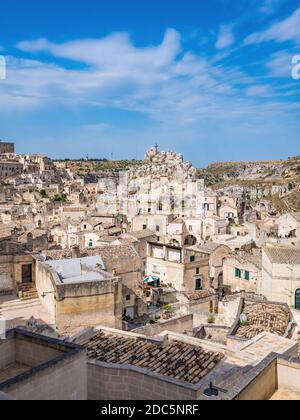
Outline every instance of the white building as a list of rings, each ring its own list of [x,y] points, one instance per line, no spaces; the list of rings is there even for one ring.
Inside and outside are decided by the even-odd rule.
[[[275,301],[287,303],[291,307],[300,310],[300,251],[292,248],[271,247],[263,248],[262,263],[262,280],[258,292],[266,297],[271,301]]]

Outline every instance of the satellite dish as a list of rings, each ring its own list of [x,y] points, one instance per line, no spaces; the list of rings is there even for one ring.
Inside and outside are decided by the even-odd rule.
[[[241,314],[240,318],[240,322],[242,323],[246,323],[248,320],[247,316],[245,314]]]
[[[60,277],[61,276],[63,272],[63,269],[60,265],[57,269],[57,273]]]

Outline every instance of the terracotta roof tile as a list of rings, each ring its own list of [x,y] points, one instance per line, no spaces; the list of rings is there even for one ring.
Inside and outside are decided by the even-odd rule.
[[[92,338],[80,343],[87,348],[87,353],[89,358],[110,364],[132,365],[138,367],[178,380],[196,384],[209,373],[223,358],[224,354],[207,351],[201,347],[177,341],[170,341],[160,345],[160,344],[140,338],[134,338],[111,334],[101,331]]]

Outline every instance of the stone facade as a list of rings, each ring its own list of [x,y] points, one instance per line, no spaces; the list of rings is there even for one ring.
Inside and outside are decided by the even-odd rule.
[[[272,301],[287,303],[290,307],[295,308],[297,292],[300,293],[300,251],[292,248],[264,248],[262,256],[262,280],[258,290],[259,293],[265,296]]]
[[[95,275],[95,280],[86,281],[78,278],[70,282],[62,282],[57,272],[46,263],[37,260],[36,269],[36,285],[40,299],[43,305],[54,319],[54,322],[59,331],[68,332],[95,325],[102,324],[113,327],[121,328],[122,324],[122,287],[121,282],[117,277],[107,274],[100,281]]]
[[[0,340],[0,390],[14,399],[21,400],[86,400],[87,396],[87,378],[86,355],[84,350],[76,345],[63,343],[62,342],[33,334],[20,330],[12,330],[4,341]]]
[[[157,243],[149,243],[146,274],[158,276],[165,285],[171,284],[177,291],[181,292],[192,291],[210,288],[209,267],[209,258],[207,255],[203,254],[195,247],[183,248],[175,247]]]
[[[0,154],[15,153],[15,144],[13,143],[6,142],[0,141]]]

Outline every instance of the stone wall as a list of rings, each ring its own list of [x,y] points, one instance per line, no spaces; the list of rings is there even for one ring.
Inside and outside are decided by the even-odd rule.
[[[13,270],[13,266],[11,257],[0,256],[0,292],[11,291],[14,289]]]
[[[9,338],[6,340],[0,341],[0,371],[5,368],[9,365],[15,362],[15,343],[13,339],[14,338]]]
[[[34,334],[13,331],[10,336],[6,341],[0,342],[0,369],[5,367],[13,363],[21,363],[27,365],[29,370],[22,375],[4,382],[0,383],[0,390],[11,397],[18,400],[86,400],[87,396],[87,375],[86,352],[79,347],[71,345],[66,345],[58,341],[34,335]]]
[[[14,153],[15,151],[15,144],[13,143],[4,142],[0,141],[0,154]]]
[[[283,359],[279,359],[277,364],[278,378],[278,385],[279,389],[283,389],[292,391],[300,393],[300,366],[299,362],[291,362]]]
[[[275,359],[273,362],[268,365],[265,369],[260,372],[249,382],[248,386],[244,389],[234,398],[236,400],[249,401],[262,401],[269,400],[274,394],[277,388],[277,364]]]
[[[16,289],[18,285],[22,284],[22,266],[32,264],[32,279],[35,283],[35,261],[33,257],[29,255],[10,255],[4,256],[0,256],[0,293],[6,291],[12,291]]]
[[[159,334],[164,331],[169,331],[179,333],[183,333],[186,331],[191,331],[193,328],[193,315],[186,315],[188,316],[179,317],[172,319],[168,321],[162,322],[156,324],[150,325],[137,329],[131,332],[143,335],[150,336],[154,336]]]
[[[105,280],[72,284],[62,284],[54,271],[44,263],[37,262],[37,274],[36,285],[42,303],[47,311],[53,316],[55,323],[60,332],[80,328],[84,328],[97,325],[103,325],[109,327],[118,328],[122,328],[122,284],[118,278],[112,278]],[[45,291],[46,295],[42,295]]]
[[[287,264],[276,264],[271,262],[264,251],[263,252],[262,282],[257,292],[267,297],[268,300],[273,301],[286,303],[293,308],[295,307],[295,294],[298,289],[300,289],[300,264],[296,264],[292,266]]]
[[[181,386],[173,380],[146,372],[145,370],[133,367],[123,366],[118,365],[114,366],[98,362],[88,361],[88,400],[102,401],[121,400],[144,400],[148,401],[155,400],[197,400],[197,391],[193,387]]]

